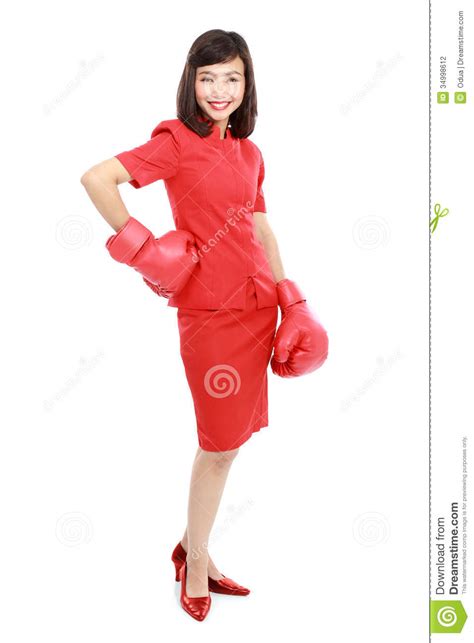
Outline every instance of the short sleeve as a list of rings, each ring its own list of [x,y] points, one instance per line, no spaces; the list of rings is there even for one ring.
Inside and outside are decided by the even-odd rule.
[[[266,213],[266,207],[264,194],[262,185],[265,175],[265,170],[263,157],[260,151],[260,162],[258,178],[257,190],[254,207],[254,212],[259,212]]]
[[[141,188],[158,180],[170,178],[176,174],[179,168],[180,146],[176,133],[168,126],[162,122],[154,128],[150,140],[141,145],[115,155],[129,173],[132,178],[129,182],[134,188]]]

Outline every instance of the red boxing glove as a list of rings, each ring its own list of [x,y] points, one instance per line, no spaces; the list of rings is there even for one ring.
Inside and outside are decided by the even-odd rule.
[[[168,232],[160,238],[155,238],[151,231],[131,216],[126,223],[113,235],[106,241],[106,247],[114,260],[132,267],[140,273],[147,284],[159,295],[168,298],[180,292],[190,277],[199,260],[196,248],[194,235],[184,230],[174,230]]]
[[[281,312],[281,321],[276,333],[273,345],[274,352],[271,361],[271,367],[274,374],[283,377],[295,377],[309,373],[319,368],[327,358],[328,352],[328,337],[326,331],[315,317],[306,304],[306,300],[302,292],[294,282],[288,279],[284,279],[276,283],[279,304]]]

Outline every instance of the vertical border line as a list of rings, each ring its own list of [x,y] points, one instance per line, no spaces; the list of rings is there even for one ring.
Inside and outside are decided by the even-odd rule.
[[[428,220],[429,262],[429,340],[429,380],[428,384],[429,438],[429,476],[429,514],[428,518],[429,522],[429,539],[428,556],[429,578],[428,617],[428,622],[429,642],[431,643],[431,490],[431,437],[432,439],[431,431],[432,427],[431,422],[431,230],[430,226],[431,206],[431,156],[432,152],[431,145],[431,0],[429,0],[429,83],[428,90],[429,126],[428,141],[429,145],[428,154],[429,169],[428,202],[429,207]]]

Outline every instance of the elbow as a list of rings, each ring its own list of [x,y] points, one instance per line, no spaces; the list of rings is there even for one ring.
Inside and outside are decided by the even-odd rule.
[[[90,182],[93,178],[93,171],[90,169],[83,173],[81,177],[80,181],[83,186],[85,186],[90,183]]]
[[[108,178],[101,168],[100,164],[97,164],[90,167],[85,171],[81,177],[81,181],[82,185],[86,186],[90,184],[99,180],[103,182]]]
[[[117,185],[118,183],[115,175],[102,164],[98,164],[91,167],[82,175],[80,180],[82,185],[87,188],[88,187],[96,185]]]
[[[85,186],[87,182],[88,182],[90,177],[89,170],[88,170],[81,176],[80,181],[83,186]]]

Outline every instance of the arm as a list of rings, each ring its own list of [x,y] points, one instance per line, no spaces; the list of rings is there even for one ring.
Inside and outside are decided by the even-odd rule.
[[[275,236],[267,220],[266,214],[261,212],[254,212],[254,219],[256,236],[263,245],[275,280],[281,314],[280,324],[275,335],[273,347],[274,351],[271,361],[271,368],[274,373],[282,377],[293,377],[312,372],[321,366],[327,358],[328,352],[328,339],[326,331],[308,307],[303,292],[294,282],[286,278]]]
[[[180,292],[187,282],[199,259],[194,245],[195,241],[192,234],[183,230],[172,230],[158,239],[144,226],[128,213],[119,193],[118,184],[132,180],[131,175],[117,158],[113,157],[88,170],[80,179],[95,206],[103,217],[114,229],[116,233],[108,239],[106,246],[111,256],[117,261],[132,267],[141,274],[146,284],[157,294],[168,298]]]
[[[94,205],[102,216],[112,227],[116,232],[126,223],[130,216],[123,202],[118,188],[118,184],[126,182],[132,178],[122,164],[114,156],[112,158],[99,163],[85,172],[81,178],[81,182]]]
[[[275,282],[285,279],[285,274],[276,238],[271,228],[265,213],[261,212],[254,212],[254,223],[256,235],[258,239],[262,244],[272,272]]]
[[[122,151],[110,158],[92,167],[81,176],[81,181],[98,211],[116,232],[127,222],[130,216],[122,200],[117,185],[128,181],[134,188],[141,188],[161,179],[167,179],[177,174],[180,162],[180,145],[176,131],[168,126],[167,121],[161,121],[154,129],[149,140],[142,144],[127,150]]]

